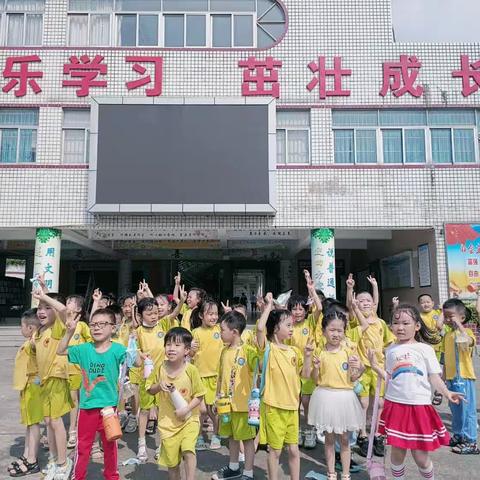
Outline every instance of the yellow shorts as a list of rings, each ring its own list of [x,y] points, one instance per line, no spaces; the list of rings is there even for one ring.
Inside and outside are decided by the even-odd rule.
[[[169,468],[173,468],[181,464],[182,456],[185,452],[189,452],[195,455],[195,448],[200,426],[199,420],[196,419],[189,422],[178,432],[174,435],[161,441],[160,451],[160,455],[158,460],[158,464]]]
[[[130,383],[138,385],[141,384],[143,377],[143,371],[142,367],[135,367],[130,369],[129,370],[129,377]]]
[[[79,390],[82,382],[82,378],[81,374],[70,374],[69,379],[68,378],[70,391],[75,391]]]
[[[250,440],[256,438],[256,428],[248,424],[248,412],[230,412],[230,421],[225,423],[220,417],[219,422],[219,436],[223,438],[232,438],[238,441]]]
[[[362,390],[359,396],[364,397],[375,396],[375,394],[377,383],[378,375],[373,371],[371,367],[367,367],[359,380],[362,386]],[[380,391],[380,397],[384,397],[385,387],[385,383],[386,382],[382,381]]]
[[[68,380],[62,378],[50,377],[41,386],[41,398],[43,405],[43,416],[52,418],[53,419],[60,418],[71,410],[73,406],[73,402],[71,398]]]
[[[207,377],[202,377],[201,379],[206,391],[204,399],[206,405],[213,405],[216,399],[217,381],[217,376],[211,376]]]
[[[44,417],[43,408],[41,397],[41,390],[40,385],[33,383],[28,383],[24,390],[20,392],[20,402],[21,424],[28,426],[42,422]]]
[[[299,426],[299,417],[298,410],[286,410],[267,405],[262,402],[260,411],[261,415],[260,428],[260,444],[266,444],[276,450],[281,450],[285,444],[298,444]]]
[[[312,394],[316,387],[315,382],[311,379],[309,379],[301,378],[301,395],[312,395]]]
[[[156,396],[150,394],[146,391],[145,384],[146,382],[144,378],[139,386],[139,397],[140,409],[143,410],[148,410],[153,407],[157,406]]]

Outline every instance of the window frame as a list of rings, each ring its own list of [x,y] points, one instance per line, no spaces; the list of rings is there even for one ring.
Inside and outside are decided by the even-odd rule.
[[[37,47],[43,45],[43,39],[45,30],[44,17],[45,11],[32,12],[18,11],[11,11],[5,10],[2,12],[3,38],[3,45],[9,47]],[[26,42],[27,16],[33,16],[33,15],[42,17],[42,23],[40,39],[40,43],[36,44],[27,44]],[[22,15],[23,21],[22,41],[20,45],[8,45],[8,37],[10,18],[13,15]]]
[[[62,108],[62,136],[61,159],[61,163],[67,165],[89,165],[89,156],[90,134],[90,128],[85,126],[65,126],[65,113],[69,111],[84,110],[86,109],[71,108]],[[83,162],[65,162],[65,131],[84,131],[84,137],[83,141],[84,147],[83,158]],[[88,111],[89,117],[91,122],[91,112],[89,108]]]
[[[312,164],[312,160],[311,155],[312,151],[311,144],[311,110],[300,110],[308,114],[309,122],[308,126],[276,127],[276,133],[281,130],[285,132],[285,163],[276,163],[277,167],[279,165],[290,166],[288,165],[301,166],[307,166]],[[289,138],[288,131],[307,131],[308,161],[306,162],[288,162],[288,150]],[[279,110],[282,111],[289,111],[287,110]]]
[[[431,132],[434,130],[450,130],[450,139],[452,150],[452,161],[447,163],[434,162],[433,157],[433,148],[431,151],[431,161],[432,165],[474,165],[479,163],[479,143],[480,139],[477,126],[459,125],[454,126],[441,126],[429,127],[430,133],[429,138],[431,146],[432,142],[432,136]],[[456,160],[456,153],[455,138],[454,131],[457,130],[473,130],[474,162],[461,162]]]
[[[113,41],[111,38],[111,43],[113,43],[115,47],[124,48],[154,48],[163,47],[163,34],[164,34],[162,17],[163,17],[162,12],[152,11],[148,12],[144,11],[122,11],[120,12],[113,12],[112,15],[114,16],[113,23],[114,26],[113,31]],[[139,17],[142,16],[157,16],[157,45],[139,45],[140,33],[140,26]],[[120,16],[131,16],[135,15],[136,19],[135,34],[135,45],[127,46],[121,45],[119,42],[118,24]]]
[[[16,157],[14,162],[2,162],[0,161],[0,165],[7,164],[13,165],[14,164],[36,164],[37,156],[38,134],[39,125],[11,124],[0,124],[0,158],[1,160],[1,147],[3,136],[3,130],[17,130],[16,147]],[[35,130],[35,160],[32,162],[19,162],[20,148],[20,130]]]
[[[67,29],[67,46],[72,47],[80,47],[84,46],[91,47],[108,47],[112,45],[112,38],[113,30],[112,17],[109,12],[68,12]],[[109,15],[109,37],[107,45],[93,45],[90,38],[91,34],[90,26],[91,22],[91,15]],[[72,45],[69,40],[70,36],[71,22],[71,18],[74,16],[87,16],[87,45]]]

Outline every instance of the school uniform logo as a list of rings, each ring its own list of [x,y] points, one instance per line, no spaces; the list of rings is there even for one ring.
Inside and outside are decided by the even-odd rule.
[[[243,357],[239,357],[241,358],[238,358],[238,362],[237,363],[241,366],[245,365],[245,359]]]
[[[180,393],[184,398],[188,396],[189,392],[188,390],[189,389],[183,388],[179,390]]]
[[[433,318],[436,322],[439,318],[439,316],[435,314],[434,316],[433,314]]]
[[[214,339],[218,340],[220,338],[220,334],[217,332],[215,332],[213,336]]]
[[[73,338],[75,339],[73,340],[78,340],[80,338],[80,334],[76,333]]]
[[[292,365],[295,366],[297,365],[297,360],[296,356],[293,356],[291,360]]]
[[[308,328],[304,327],[306,328],[303,328],[303,332],[302,330],[303,335],[308,335],[309,331]]]
[[[49,343],[50,339],[49,338],[45,338],[44,342],[43,343],[44,347],[47,347]]]
[[[347,362],[343,362],[342,365],[342,369],[345,371],[349,370],[348,369],[348,364]]]
[[[158,338],[163,338],[164,334],[164,332],[160,331],[157,333]]]

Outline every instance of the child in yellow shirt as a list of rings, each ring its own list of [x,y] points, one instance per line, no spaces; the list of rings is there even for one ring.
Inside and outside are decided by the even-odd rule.
[[[147,379],[146,387],[149,394],[157,396],[158,402],[162,407],[159,412],[159,429],[161,441],[159,464],[167,467],[169,480],[181,480],[180,465],[183,457],[186,476],[186,480],[195,480],[196,466],[195,446],[200,427],[199,414],[199,409],[205,390],[198,371],[195,366],[187,362],[193,337],[189,331],[181,327],[176,327],[169,330],[164,338],[165,358],[160,367]],[[173,396],[180,394],[183,400],[183,406],[175,405],[172,400]]]
[[[223,343],[221,339],[220,326],[217,324],[219,316],[217,303],[211,299],[207,299],[194,311],[194,324],[200,321],[202,325],[192,331],[193,340],[191,352],[192,362],[197,368],[199,372],[206,391],[204,401],[206,408],[205,414],[210,418],[214,426],[214,430],[209,447],[211,449],[217,449],[221,448],[220,439],[218,436],[218,420],[213,408],[214,406],[217,388],[217,379],[220,356],[223,347]],[[203,450],[208,447],[200,433],[197,444],[197,450]]]
[[[40,423],[43,419],[43,412],[37,366],[32,342],[32,338],[40,325],[36,309],[30,309],[23,313],[21,320],[21,332],[26,340],[16,354],[14,367],[13,388],[20,392],[20,405],[21,421],[26,427],[24,453],[19,459],[11,463],[8,469],[10,476],[16,477],[33,474],[40,472],[37,455],[40,437]]]
[[[69,345],[78,345],[92,341],[92,339],[86,318],[85,305],[85,298],[79,295],[69,295],[66,300],[66,319],[73,318],[79,316],[79,320]],[[69,384],[70,392],[74,406],[70,412],[70,421],[68,435],[67,448],[72,449],[76,447],[77,441],[77,419],[78,413],[79,391],[82,380],[81,371],[78,365],[68,363],[69,373]]]
[[[354,432],[363,428],[365,421],[365,414],[359,401],[354,391],[354,382],[360,377],[364,368],[355,349],[348,346],[345,341],[345,331],[347,327],[347,317],[343,314],[332,311],[325,315],[322,321],[322,326],[326,342],[324,347],[316,349],[313,358],[313,368],[311,370],[313,343],[307,345],[305,356],[306,373],[310,373],[317,386],[312,396],[309,414],[309,423],[316,426],[319,432],[325,432],[325,454],[328,472],[327,478],[336,480],[335,465],[335,440],[339,436],[340,454],[342,461],[342,480],[350,480],[350,454],[349,432]]]
[[[50,293],[46,294],[40,289],[33,291],[33,297],[39,301],[37,312],[40,324],[38,331],[34,334],[33,339],[39,374],[44,418],[47,428],[47,432],[50,454],[49,463],[45,472],[47,480],[64,475],[66,479],[72,470],[72,460],[67,458],[66,437],[66,432],[62,417],[71,410],[73,405],[68,382],[68,363],[66,357],[57,355],[57,347],[65,332],[64,320],[66,313],[65,299],[58,294]]]
[[[374,397],[377,384],[378,375],[372,370],[368,357],[368,350],[373,349],[376,353],[378,363],[383,366],[384,362],[383,350],[396,339],[385,322],[377,316],[376,311],[378,303],[369,292],[360,292],[355,296],[353,290],[355,283],[351,274],[347,280],[347,300],[350,312],[350,317],[355,320],[350,322],[350,338],[358,337],[358,351],[361,362],[366,368],[360,380],[362,388],[359,399],[366,414],[370,401],[370,397]],[[357,441],[362,456],[367,456],[368,440],[366,430],[362,430],[359,435]],[[384,437],[376,433],[374,440],[374,453],[378,456],[384,456]],[[385,384],[382,380],[379,403],[379,418],[383,407],[383,401]],[[373,277],[368,277],[374,288],[374,293],[378,289],[377,284]],[[378,425],[370,427],[377,429]]]
[[[256,436],[256,429],[248,424],[248,401],[253,385],[253,376],[258,360],[258,353],[256,349],[242,342],[242,333],[246,326],[246,318],[240,313],[233,310],[221,316],[221,337],[225,346],[222,350],[218,372],[217,398],[229,401],[231,413],[219,419],[219,435],[223,438],[229,438],[229,450],[230,458],[229,465],[220,469],[214,477],[218,480],[229,478],[237,478],[241,475],[243,479],[253,478],[253,468],[255,453],[254,440]],[[243,472],[240,471],[239,457],[240,451],[240,442],[243,442],[245,465]]]
[[[268,348],[268,358],[266,365],[262,365],[265,386],[262,396],[260,430],[260,443],[269,445],[268,462],[268,479],[273,480],[278,480],[279,460],[282,449],[286,443],[288,449],[290,476],[291,480],[299,480],[300,470],[300,459],[298,443],[299,427],[299,419],[298,412],[301,387],[300,375],[303,367],[303,353],[297,348],[285,344],[286,340],[291,339],[294,329],[293,320],[291,314],[288,310],[274,310],[273,295],[269,293],[265,296],[266,305],[257,324],[257,339],[259,351],[264,353]]]

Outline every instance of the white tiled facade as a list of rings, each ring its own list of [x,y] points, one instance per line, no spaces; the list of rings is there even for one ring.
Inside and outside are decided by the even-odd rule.
[[[332,107],[372,108],[414,106],[421,108],[451,106],[480,107],[480,92],[464,98],[460,79],[452,77],[451,72],[460,68],[460,55],[469,55],[472,62],[480,59],[480,44],[405,44],[392,42],[391,0],[284,0],[282,4],[288,14],[288,31],[280,44],[268,50],[187,50],[96,48],[76,49],[67,47],[67,0],[47,0],[44,15],[43,47],[19,49],[4,47],[0,50],[0,66],[11,55],[40,55],[42,63],[31,67],[41,69],[45,74],[39,81],[43,92],[15,98],[12,91],[0,94],[1,107],[28,106],[40,107],[36,165],[0,165],[0,229],[51,226],[89,231],[90,237],[101,238],[103,232],[118,230],[212,228],[307,228],[323,226],[356,229],[436,228],[438,252],[443,252],[442,224],[479,221],[480,172],[479,163],[466,166],[437,166],[430,164],[419,166],[334,166]],[[143,96],[143,89],[128,91],[124,83],[137,77],[123,58],[128,55],[163,56],[163,97],[200,97],[241,96],[242,70],[236,63],[253,55],[260,60],[270,55],[284,63],[279,71],[280,89],[279,107],[311,108],[311,166],[277,169],[277,214],[273,217],[226,216],[222,217],[188,216],[93,216],[86,211],[88,180],[85,166],[62,166],[62,106],[88,105],[89,97],[76,97],[74,88],[62,88],[63,66],[71,55],[103,55],[108,66],[108,88],[92,88],[91,96]],[[398,61],[401,54],[414,55],[423,63],[417,83],[424,85],[426,91],[419,100],[407,94],[397,99],[390,92],[384,97],[378,95],[382,85],[382,62]],[[307,65],[321,55],[327,57],[327,68],[331,68],[334,56],[342,56],[342,67],[352,69],[352,76],[343,79],[343,88],[352,90],[350,96],[319,99],[318,88],[310,92],[306,88],[313,75]],[[438,253],[439,278],[446,278],[444,255]],[[440,296],[446,296],[446,283],[442,280]]]

